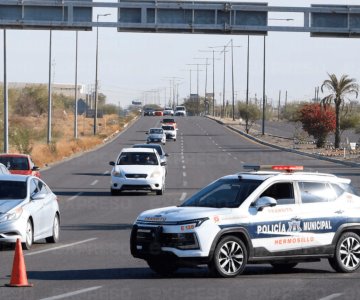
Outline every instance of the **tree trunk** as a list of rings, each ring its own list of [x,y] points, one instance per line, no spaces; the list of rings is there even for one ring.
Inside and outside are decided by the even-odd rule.
[[[336,100],[335,106],[336,120],[335,137],[335,149],[338,149],[340,146],[340,105],[341,103],[337,101]]]

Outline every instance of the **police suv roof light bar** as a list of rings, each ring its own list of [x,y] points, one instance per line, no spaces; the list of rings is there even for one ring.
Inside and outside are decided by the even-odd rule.
[[[303,171],[304,167],[303,166],[291,165],[262,165],[250,164],[246,164],[248,165],[243,165],[243,168],[246,169],[257,171],[263,170],[282,171],[286,172]]]

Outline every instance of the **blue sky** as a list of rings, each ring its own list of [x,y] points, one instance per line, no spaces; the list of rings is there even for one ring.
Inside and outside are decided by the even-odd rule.
[[[247,37],[240,35],[215,35],[118,33],[115,28],[99,28],[99,70],[100,92],[107,95],[108,102],[124,106],[130,104],[132,100],[144,100],[145,96],[148,102],[157,101],[154,90],[159,90],[161,105],[165,103],[165,96],[169,98],[170,77],[179,77],[179,99],[188,96],[190,91],[188,68],[197,69],[187,64],[204,63],[206,60],[194,60],[195,57],[211,57],[211,53],[199,52],[213,46],[223,46],[233,39],[234,45],[241,46],[234,49],[235,89],[238,101],[245,99],[246,83],[246,59]],[[326,38],[310,38],[309,33],[282,33],[270,32],[266,40],[267,45],[266,76],[267,95],[270,100],[277,101],[280,89],[282,93],[282,102],[287,89],[289,101],[313,98],[315,87],[321,85],[322,81],[327,78],[327,72],[339,75],[346,74],[360,80],[360,39]],[[9,82],[33,82],[48,83],[48,65],[49,31],[21,30],[7,30],[7,74]],[[54,83],[74,83],[75,71],[75,32],[53,31],[53,67]],[[91,32],[79,32],[78,82],[90,87],[95,81],[95,61],[96,29]],[[251,98],[262,97],[263,37],[254,36],[250,37],[250,84],[249,89]],[[267,1],[272,6],[309,6],[313,4],[355,4],[359,1],[300,1]],[[216,54],[215,71],[215,95],[219,102],[223,87],[223,55]],[[227,82],[226,87],[226,99],[231,100],[231,73],[230,56],[228,52],[226,71]],[[101,21],[116,21],[116,10],[96,9],[93,14],[111,12],[112,16],[102,17]],[[204,95],[205,85],[205,69],[203,65],[199,74],[199,94]],[[212,65],[208,69],[208,92],[212,91]],[[192,71],[192,93],[196,93],[196,72]],[[278,18],[295,17],[285,13],[274,16]],[[3,69],[2,49],[0,51],[0,69]],[[3,38],[0,30],[0,46],[3,50]],[[280,21],[277,25],[285,25],[284,21]]]

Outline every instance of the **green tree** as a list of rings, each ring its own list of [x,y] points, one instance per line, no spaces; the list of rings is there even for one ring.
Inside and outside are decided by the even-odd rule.
[[[344,103],[347,95],[355,94],[357,98],[359,90],[359,86],[354,78],[349,78],[348,75],[342,75],[340,79],[337,78],[335,74],[328,74],[330,78],[324,81],[321,87],[322,93],[325,87],[330,93],[330,94],[323,98],[321,102],[330,104],[330,103],[334,102],[335,106],[336,121],[335,136],[335,148],[339,148],[341,136],[340,131],[341,130],[340,125],[340,111],[341,107]]]
[[[260,119],[261,113],[259,108],[257,105],[249,103],[247,106],[246,103],[240,102],[239,102],[237,106],[240,117],[245,120],[247,119],[248,121],[248,125],[246,129],[245,129],[248,134],[250,130],[256,121]]]

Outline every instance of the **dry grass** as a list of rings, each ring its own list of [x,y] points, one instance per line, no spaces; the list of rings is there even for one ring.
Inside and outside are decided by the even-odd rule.
[[[35,118],[31,117],[26,118],[22,118],[21,123],[28,128],[31,128],[32,133],[30,142],[32,147],[31,156],[37,166],[42,167],[72,156],[75,154],[86,151],[104,143],[107,138],[122,130],[125,123],[129,122],[134,116],[125,119],[121,119],[116,115],[106,115],[102,118],[98,119],[97,135],[93,136],[93,127],[94,123],[93,119],[87,118],[83,116],[78,116],[78,139],[74,139],[74,115],[63,111],[57,111],[53,113],[52,122],[52,140],[50,144],[47,144],[47,116]],[[19,151],[10,145],[10,152],[19,152]],[[19,124],[20,120],[14,118],[13,123]]]

